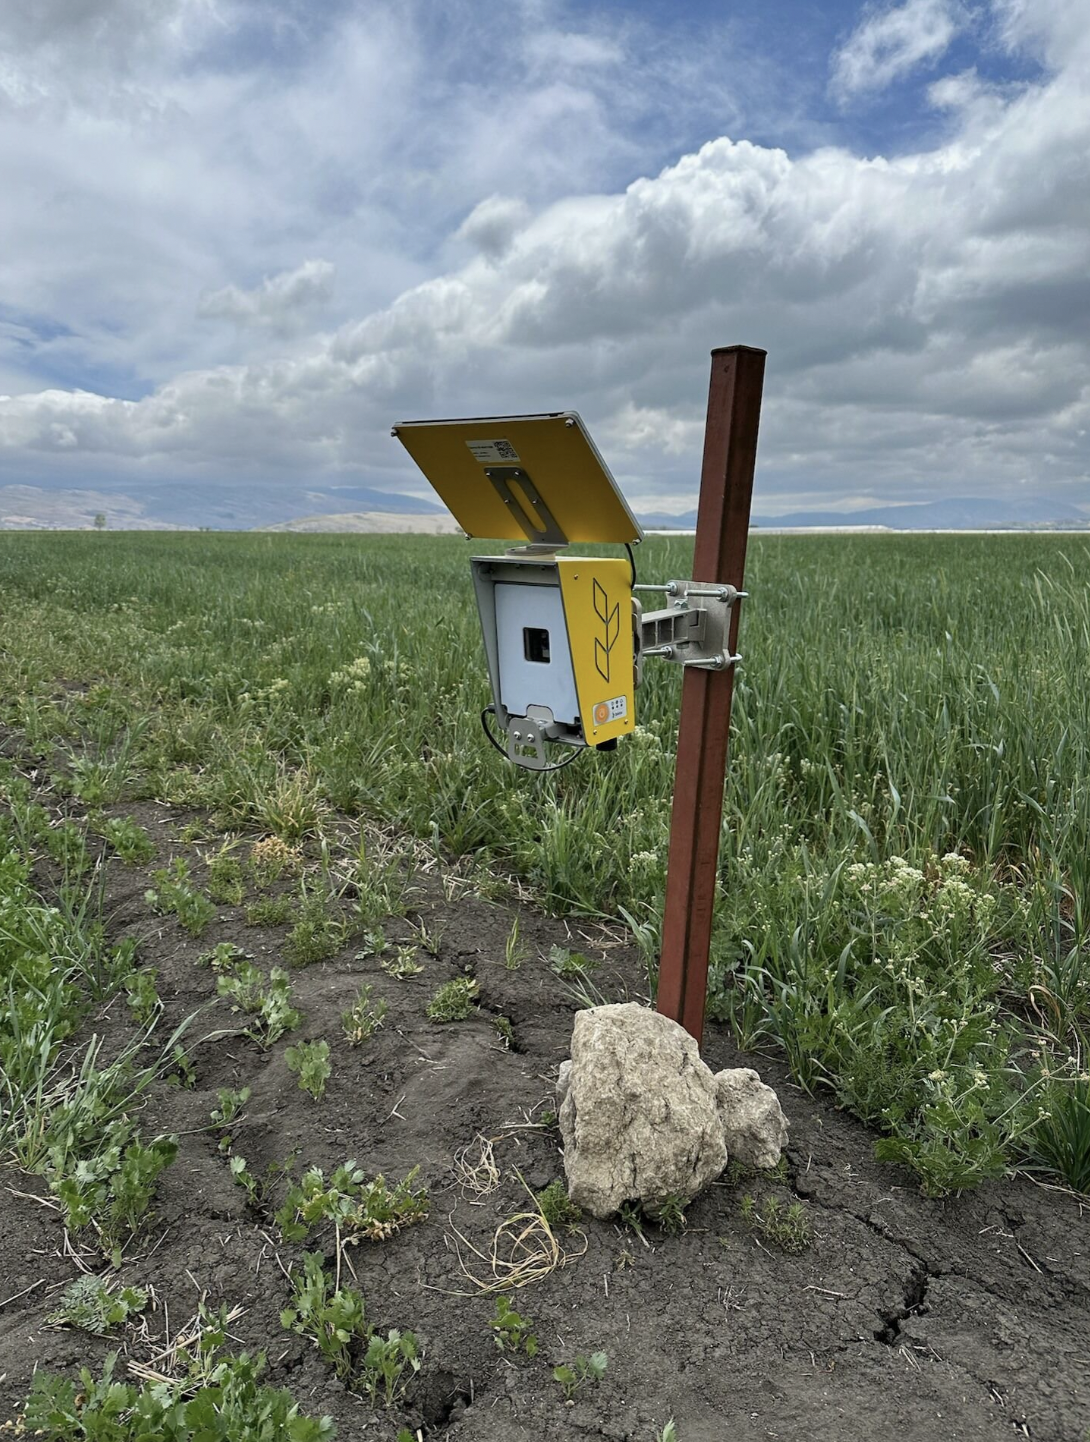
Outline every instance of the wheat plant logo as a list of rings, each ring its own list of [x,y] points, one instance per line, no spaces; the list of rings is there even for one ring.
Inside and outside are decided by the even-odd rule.
[[[604,681],[610,682],[610,655],[620,633],[620,606],[618,602],[609,609],[609,596],[596,579],[593,584],[593,603],[595,612],[602,623],[602,635],[595,638],[595,662],[597,671]]]

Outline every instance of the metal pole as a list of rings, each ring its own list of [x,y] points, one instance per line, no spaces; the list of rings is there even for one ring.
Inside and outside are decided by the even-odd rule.
[[[657,1001],[657,1010],[682,1024],[699,1044],[702,1038],[734,674],[733,665],[721,671],[685,668],[681,704]],[[693,581],[731,586],[742,592],[766,351],[743,346],[731,346],[713,350],[693,568]],[[729,650],[735,652],[737,641],[739,605],[731,611]]]

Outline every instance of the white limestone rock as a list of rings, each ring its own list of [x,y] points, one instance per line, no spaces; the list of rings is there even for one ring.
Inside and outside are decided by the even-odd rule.
[[[724,1069],[715,1075],[719,1112],[728,1157],[755,1168],[766,1169],[776,1165],[787,1142],[788,1124],[774,1090],[761,1081],[757,1072],[748,1068]]]
[[[587,1009],[576,1014],[570,1062],[563,1063],[558,1084],[558,1108],[569,1194],[575,1203],[600,1219],[614,1214],[625,1201],[638,1201],[653,1207],[670,1195],[687,1201],[722,1172],[730,1153],[753,1166],[774,1166],[786,1137],[786,1123],[774,1094],[749,1068],[713,1074],[701,1059],[694,1039],[674,1021],[634,1002]]]

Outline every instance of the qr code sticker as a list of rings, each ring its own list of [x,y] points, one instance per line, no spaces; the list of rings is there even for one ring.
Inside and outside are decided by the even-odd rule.
[[[514,446],[507,439],[495,439],[493,440],[467,441],[467,445],[476,460],[483,464],[495,463],[512,464],[520,464],[520,458]]]

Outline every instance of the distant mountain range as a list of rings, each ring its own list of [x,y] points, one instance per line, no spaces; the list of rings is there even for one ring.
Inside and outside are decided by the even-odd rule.
[[[199,481],[139,485],[97,477],[84,489],[53,489],[24,484],[0,486],[0,529],[80,529],[92,526],[95,514],[104,514],[109,529],[257,529],[348,512],[433,517],[448,522],[447,512],[430,501],[356,485],[315,489],[279,482],[248,484]]]
[[[109,529],[230,529],[450,532],[456,528],[448,512],[428,499],[397,494],[361,486],[342,486],[313,489],[277,481],[262,485],[212,482],[151,483],[126,490],[124,482],[96,477],[86,489],[55,490],[27,485],[0,486],[0,529],[80,529],[92,526],[96,514],[104,514]],[[813,510],[770,516],[758,512],[753,521],[758,528],[786,529],[878,527],[898,530],[1019,529],[1090,526],[1090,509],[1031,496],[1013,502],[982,497],[958,497],[915,504],[886,505],[851,511]],[[647,530],[693,530],[696,522],[696,510],[678,514],[639,512],[640,521]]]
[[[446,515],[442,508],[428,500],[361,486],[312,488],[277,481],[257,484],[217,484],[202,482],[180,485],[153,483],[131,494],[143,504],[146,514],[169,524],[218,529],[254,529],[324,514],[342,514],[348,512],[381,512],[405,515]]]
[[[373,511],[314,515],[259,528],[269,532],[317,533],[403,534],[439,534],[462,535],[461,528],[451,515],[437,510],[429,514],[381,511]]]
[[[880,506],[850,511],[802,511],[773,516],[756,515],[753,522],[758,528],[781,529],[880,527],[896,530],[1023,529],[1040,527],[1090,525],[1090,514],[1069,504],[1030,497],[1017,501],[978,497],[958,497],[922,503]],[[696,510],[679,515],[655,514],[640,516],[645,529],[692,529],[696,523]]]

